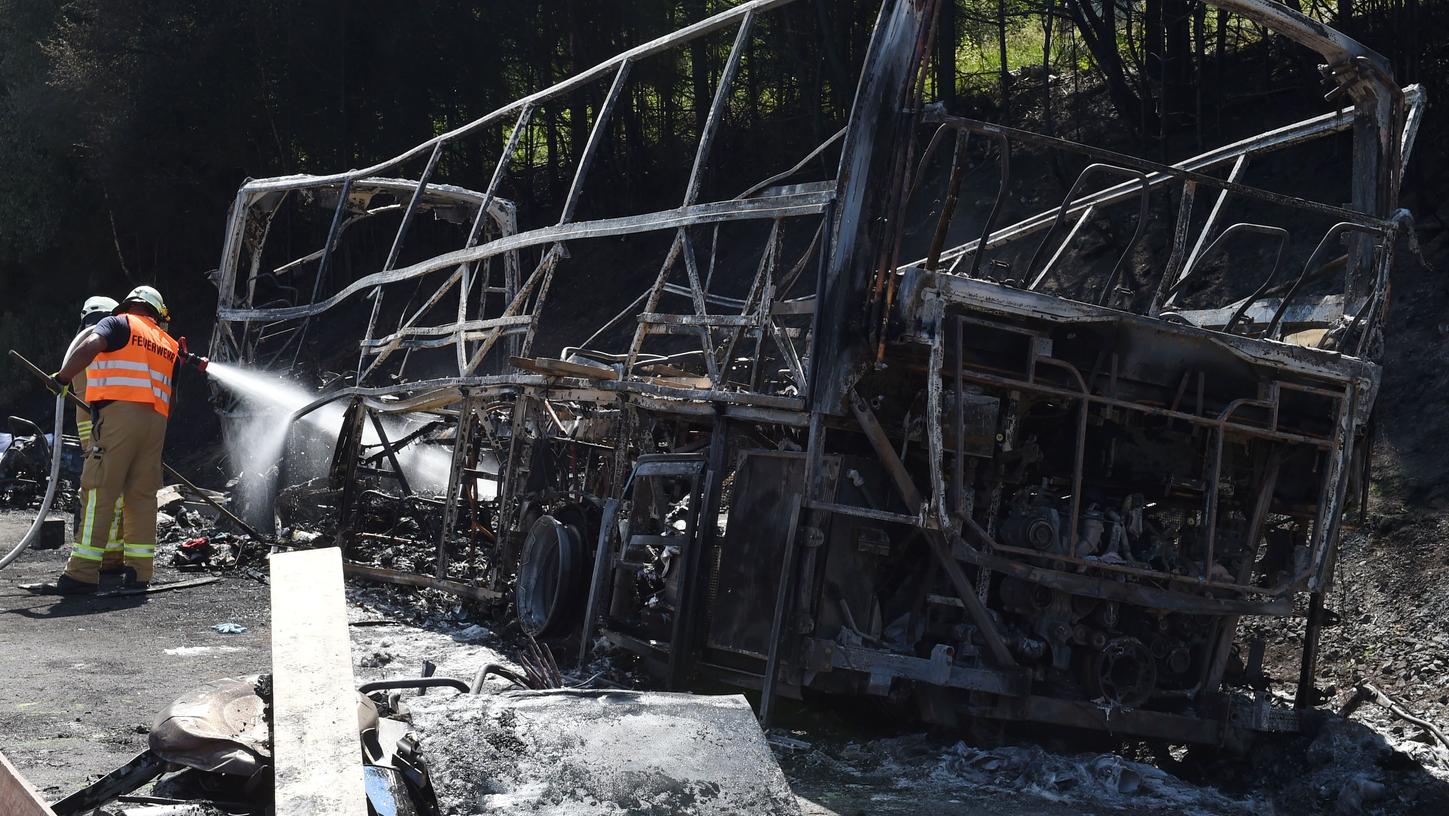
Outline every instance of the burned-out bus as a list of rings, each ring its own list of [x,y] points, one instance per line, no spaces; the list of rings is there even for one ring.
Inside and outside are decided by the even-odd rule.
[[[634,653],[663,686],[683,689],[704,677],[757,690],[764,718],[780,699],[823,694],[889,697],[939,724],[1048,723],[1163,741],[1237,745],[1251,731],[1293,730],[1316,698],[1314,668],[1346,509],[1362,503],[1396,237],[1411,224],[1395,198],[1425,100],[1418,87],[1399,88],[1385,59],[1341,34],[1270,0],[1215,0],[1219,11],[1245,17],[1320,55],[1331,98],[1324,112],[1170,164],[959,115],[927,92],[937,0],[884,0],[841,129],[747,181],[709,177],[748,63],[789,30],[790,0],[752,0],[633,49],[374,166],[339,174],[250,180],[236,194],[225,239],[212,358],[316,378],[317,398],[292,412],[295,434],[328,405],[341,419],[318,425],[331,453],[313,474],[284,464],[267,518],[321,527],[357,577],[451,591],[587,663],[602,643]],[[587,182],[626,109],[650,103],[651,67],[703,42],[724,55],[678,197],[665,209],[628,213]],[[1304,618],[1298,676],[1269,677],[1243,619]],[[566,148],[572,180],[546,212],[507,196],[528,162]],[[445,158],[461,145],[493,156],[492,174],[462,187]],[[1301,157],[1327,147],[1338,177],[1307,173],[1301,193],[1282,192]],[[566,146],[539,137],[540,119],[566,107],[580,139]],[[1077,174],[1060,202],[1041,197],[1047,165]],[[219,392],[216,404],[230,423],[252,410]],[[409,461],[443,462],[431,483]]]

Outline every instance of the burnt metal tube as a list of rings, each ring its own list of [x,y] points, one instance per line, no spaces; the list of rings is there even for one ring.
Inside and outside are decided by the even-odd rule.
[[[475,676],[471,687],[465,690],[472,694],[480,694],[484,687],[484,683],[488,675],[493,674],[504,678],[523,688],[530,688],[529,683],[526,679],[508,668],[495,664],[487,664],[481,668]]]
[[[423,677],[421,678],[406,678],[368,682],[358,686],[359,692],[365,694],[377,691],[397,689],[422,689],[443,687],[452,688],[461,692],[466,693],[470,691],[470,685],[462,679],[446,677]]]

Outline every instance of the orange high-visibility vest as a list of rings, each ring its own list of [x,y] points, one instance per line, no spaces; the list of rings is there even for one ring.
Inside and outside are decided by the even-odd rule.
[[[130,341],[118,351],[100,353],[86,369],[86,398],[87,402],[104,401],[123,401],[149,404],[161,415],[168,417],[172,393],[172,379],[179,344],[150,318],[128,313],[124,315],[130,327]]]

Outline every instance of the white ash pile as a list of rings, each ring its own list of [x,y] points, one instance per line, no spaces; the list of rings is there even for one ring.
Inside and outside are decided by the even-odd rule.
[[[1245,816],[1273,811],[1256,798],[1236,798],[1211,787],[1199,787],[1155,766],[1111,753],[1056,753],[1034,745],[1012,745],[984,750],[960,741],[952,743],[920,734],[858,742],[801,744],[801,739],[779,740],[781,760],[798,793],[838,808],[834,791],[852,788],[871,791],[882,813],[915,812],[899,809],[910,804],[947,798],[968,800],[1028,797],[1039,802],[1043,812],[1059,812],[1056,806],[1066,806],[1073,812],[1129,812],[1137,814],[1215,814],[1219,816]]]

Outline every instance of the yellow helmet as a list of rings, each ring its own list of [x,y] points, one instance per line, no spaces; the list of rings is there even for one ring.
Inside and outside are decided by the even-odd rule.
[[[143,303],[152,309],[162,321],[170,321],[170,314],[159,291],[150,286],[142,285],[133,289],[116,308],[117,312],[127,303]]]

